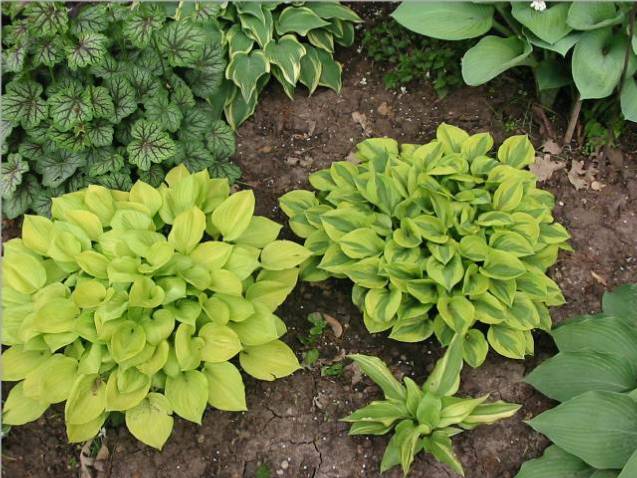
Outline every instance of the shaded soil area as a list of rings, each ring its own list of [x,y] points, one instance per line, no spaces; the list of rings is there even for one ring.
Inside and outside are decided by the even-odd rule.
[[[120,478],[226,478],[255,477],[259,467],[265,463],[275,477],[306,478],[378,477],[379,462],[389,437],[349,438],[346,425],[337,420],[379,396],[379,389],[348,366],[340,377],[321,377],[320,366],[341,361],[347,353],[375,354],[386,360],[397,374],[407,374],[421,383],[443,351],[435,341],[406,345],[366,333],[360,314],[350,302],[350,285],[341,280],[316,285],[300,284],[278,313],[290,327],[286,339],[296,351],[308,350],[298,340],[309,333],[308,313],[316,311],[330,314],[344,326],[344,335],[337,339],[329,330],[320,341],[320,363],[288,378],[271,383],[246,378],[249,412],[236,414],[207,410],[202,427],[176,418],[174,431],[161,454],[139,443],[123,427],[108,429],[106,443],[111,453],[105,476]],[[339,57],[346,66],[342,94],[321,90],[308,99],[300,94],[293,103],[273,84],[264,94],[255,116],[239,130],[237,158],[244,172],[244,186],[255,189],[259,212],[284,223],[276,198],[291,189],[308,187],[307,175],[347,157],[357,143],[369,136],[390,136],[402,142],[423,143],[433,139],[437,125],[445,120],[471,132],[490,131],[499,143],[511,133],[511,118],[517,119],[516,132],[528,132],[536,146],[545,140],[530,111],[531,99],[506,79],[484,88],[461,88],[440,101],[428,84],[411,85],[404,93],[392,93],[383,87],[381,67],[369,63],[355,48]],[[594,161],[568,149],[556,157],[566,165],[541,186],[555,193],[558,203],[554,215],[572,232],[574,253],[563,253],[551,273],[563,289],[568,304],[551,312],[556,323],[573,314],[598,311],[604,289],[637,279],[637,129],[632,127],[623,137],[623,156],[600,157]],[[482,368],[463,370],[461,394],[471,395],[491,394],[491,398],[521,403],[523,407],[514,418],[455,437],[455,448],[469,478],[512,478],[524,460],[539,455],[548,442],[522,422],[552,405],[523,382],[523,376],[554,351],[548,336],[536,335],[536,356],[524,362],[509,360],[491,353]],[[13,429],[3,443],[2,462],[6,477],[67,477],[78,475],[80,446],[66,444],[62,407],[55,407],[35,423]],[[572,161],[583,161],[586,168],[594,167],[601,190],[575,189],[567,175]],[[419,455],[412,469],[412,477],[439,478],[457,476],[429,456]],[[564,127],[565,118],[554,117],[556,129]],[[397,468],[383,476],[400,477]]]

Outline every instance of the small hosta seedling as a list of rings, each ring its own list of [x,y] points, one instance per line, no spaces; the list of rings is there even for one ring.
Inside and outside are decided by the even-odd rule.
[[[348,278],[354,283],[352,299],[362,312],[366,328],[373,333],[389,330],[391,339],[408,342],[423,341],[433,334],[446,346],[455,334],[465,334],[465,361],[475,367],[483,362],[490,346],[501,355],[519,359],[533,352],[532,329],[551,330],[551,320],[547,307],[565,302],[559,287],[545,272],[556,261],[559,249],[568,249],[569,233],[553,218],[554,196],[536,187],[537,178],[527,167],[536,160],[534,148],[526,136],[511,136],[499,147],[496,157],[488,156],[494,141],[488,133],[470,135],[457,127],[441,124],[435,140],[425,145],[402,144],[388,138],[368,139],[357,146],[357,164],[347,161],[338,162],[310,176],[310,182],[317,192],[299,190],[290,192],[280,198],[281,209],[288,215],[291,229],[303,239],[312,256],[302,266],[302,279],[318,282],[329,277]],[[486,325],[487,336],[477,326],[478,322]]]
[[[286,325],[273,313],[295,287],[299,264],[311,254],[301,244],[276,239],[282,226],[264,217],[254,215],[255,199],[250,189],[230,194],[228,180],[210,178],[206,170],[192,175],[183,165],[170,171],[158,189],[138,180],[128,193],[96,185],[53,199],[52,218],[26,215],[21,237],[7,242],[4,247],[2,344],[8,347],[2,355],[2,380],[18,382],[9,393],[3,409],[3,425],[19,425],[37,420],[52,403],[65,402],[65,420],[69,442],[85,441],[97,435],[111,412],[124,412],[127,427],[137,439],[160,449],[171,434],[174,414],[200,424],[207,404],[222,410],[246,411],[244,384],[236,361],[246,373],[260,380],[272,380],[289,375],[301,366],[291,349],[279,339],[286,333]]]
[[[383,390],[385,400],[375,401],[346,417],[343,421],[351,423],[350,435],[382,435],[393,432],[380,466],[381,473],[399,464],[406,476],[416,455],[422,451],[430,453],[439,461],[447,465],[458,474],[464,475],[463,469],[453,450],[451,438],[459,433],[512,416],[521,406],[501,401],[486,403],[487,395],[477,398],[463,398],[455,396],[460,383],[460,372],[462,365],[462,336],[457,335],[423,386],[418,386],[410,377],[404,377],[402,385],[379,358],[365,355],[352,355],[348,356]]]

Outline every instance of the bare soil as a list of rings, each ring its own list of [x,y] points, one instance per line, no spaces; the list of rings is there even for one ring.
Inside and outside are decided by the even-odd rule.
[[[337,340],[329,330],[319,343],[320,364],[270,384],[246,377],[249,412],[236,414],[207,410],[202,427],[176,418],[174,432],[161,453],[137,442],[124,427],[108,429],[106,443],[110,451],[105,476],[116,478],[254,478],[259,465],[266,464],[274,477],[323,478],[378,477],[379,462],[389,437],[350,438],[340,418],[381,395],[368,379],[362,379],[348,366],[340,377],[321,377],[320,365],[341,361],[346,353],[379,354],[397,374],[407,374],[421,383],[443,351],[435,341],[405,345],[365,331],[360,314],[350,302],[350,285],[344,281],[330,281],[318,285],[300,284],[278,313],[290,327],[286,339],[296,351],[308,350],[298,340],[309,333],[308,313],[318,311],[332,315],[344,326],[344,335]],[[237,159],[244,172],[244,186],[256,190],[258,213],[285,222],[276,200],[281,194],[296,188],[308,188],[307,175],[345,158],[366,136],[390,136],[402,142],[423,143],[433,139],[437,125],[444,121],[473,132],[490,131],[498,142],[513,133],[528,133],[538,147],[545,139],[531,113],[532,100],[518,84],[505,79],[483,88],[461,88],[440,101],[425,81],[408,87],[406,92],[395,94],[383,88],[382,68],[369,62],[355,47],[339,57],[346,66],[341,95],[321,89],[308,99],[300,94],[293,103],[273,84],[264,93],[255,116],[239,129]],[[598,311],[604,289],[637,280],[637,129],[633,126],[622,138],[623,157],[591,159],[568,149],[556,158],[567,165],[541,185],[555,194],[558,202],[554,215],[571,231],[574,253],[562,253],[551,274],[562,287],[568,304],[551,312],[556,324],[574,314]],[[536,356],[526,361],[509,360],[491,353],[481,369],[464,368],[461,393],[475,396],[483,394],[524,405],[516,417],[455,437],[455,448],[469,478],[512,478],[525,460],[539,455],[549,442],[522,422],[553,405],[523,382],[523,376],[554,351],[547,335],[536,335]],[[79,475],[80,446],[66,444],[62,407],[54,407],[35,423],[13,429],[3,443],[2,462],[6,477],[60,478]],[[597,168],[595,179],[604,186],[601,190],[575,189],[566,175],[573,160]],[[429,456],[419,455],[412,469],[412,477],[440,478],[457,476]],[[4,224],[4,238],[15,235],[15,224]],[[551,116],[558,132],[564,127],[565,117]],[[400,477],[397,469],[383,476]]]

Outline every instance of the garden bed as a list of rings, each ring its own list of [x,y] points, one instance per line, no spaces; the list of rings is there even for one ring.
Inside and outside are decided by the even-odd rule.
[[[319,343],[320,359],[313,367],[272,383],[246,378],[249,412],[235,414],[207,409],[202,426],[176,419],[174,432],[160,453],[135,440],[124,427],[108,429],[105,444],[110,452],[104,476],[144,478],[149,477],[253,477],[268,467],[273,477],[379,477],[378,468],[388,437],[347,437],[348,425],[337,420],[380,395],[378,389],[348,366],[339,377],[321,377],[321,366],[342,361],[346,353],[376,354],[389,363],[395,373],[407,374],[420,383],[443,351],[435,339],[419,344],[404,344],[366,333],[360,314],[351,303],[349,282],[332,280],[322,284],[301,283],[278,313],[290,328],[285,340],[297,351],[307,350],[298,340],[309,333],[308,313],[317,311],[333,316],[345,329],[339,339],[328,329]],[[408,87],[405,92],[393,93],[384,88],[381,69],[354,48],[341,54],[344,87],[340,95],[320,88],[310,99],[301,94],[291,103],[276,84],[269,85],[255,113],[238,131],[236,160],[243,170],[242,185],[254,189],[257,199],[257,212],[283,223],[286,219],[277,206],[277,198],[289,190],[306,187],[308,174],[346,157],[365,137],[390,136],[402,142],[424,143],[434,137],[437,124],[447,121],[472,133],[490,130],[498,143],[513,132],[528,132],[537,147],[546,139],[530,119],[532,98],[521,95],[520,85],[503,79],[487,87],[458,89],[441,101],[425,82]],[[608,155],[596,163],[574,151],[567,150],[553,158],[566,164],[540,185],[557,195],[556,218],[571,231],[574,253],[563,253],[550,275],[560,284],[568,303],[551,311],[555,324],[572,314],[597,312],[602,291],[637,278],[637,130],[633,124],[621,139],[623,155]],[[512,418],[458,437],[456,449],[469,478],[511,478],[526,459],[538,456],[549,442],[522,422],[551,406],[551,402],[522,382],[524,375],[554,351],[549,338],[538,332],[535,358],[519,362],[491,353],[482,368],[463,370],[461,393],[474,396],[490,393],[492,398],[523,404],[521,411]],[[79,473],[81,446],[66,443],[62,405],[57,405],[34,423],[12,429],[4,442],[2,458],[6,477],[66,477]],[[416,458],[411,476],[433,478],[455,476],[448,469],[427,455]],[[568,176],[573,161],[584,161],[584,169],[596,168],[595,189],[574,187]],[[4,240],[16,234],[11,224],[4,224]],[[385,476],[398,478],[401,474],[397,468]],[[510,118],[521,120],[511,127]]]

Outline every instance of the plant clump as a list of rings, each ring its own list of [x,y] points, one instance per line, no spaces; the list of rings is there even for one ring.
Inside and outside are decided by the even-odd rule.
[[[171,4],[154,2],[65,4],[49,2],[16,2],[2,4],[3,17],[10,19],[3,28],[3,80],[1,138],[3,156],[1,192],[4,216],[14,218],[28,211],[49,215],[51,197],[81,189],[90,183],[128,191],[137,177],[154,186],[160,185],[166,172],[176,164],[184,164],[193,172],[208,168],[214,176],[239,177],[238,168],[227,160],[234,153],[235,141],[233,131],[221,118],[225,98],[221,89],[226,63],[221,31],[214,20],[220,6],[213,4],[200,5],[187,15]]]
[[[533,352],[532,329],[550,330],[551,321],[547,306],[563,304],[564,300],[559,286],[544,273],[556,261],[559,249],[568,249],[569,233],[553,219],[554,196],[536,187],[537,177],[527,169],[535,160],[535,152],[527,136],[511,136],[499,147],[496,158],[488,156],[494,141],[488,133],[471,135],[456,127],[444,124],[438,128],[436,140],[424,145],[402,144],[388,138],[369,139],[357,145],[357,162],[343,161],[310,176],[310,182],[317,192],[299,190],[290,192],[280,198],[281,209],[289,216],[291,229],[303,239],[312,256],[302,267],[302,278],[313,282],[331,277],[348,278],[354,283],[352,299],[362,312],[367,329],[372,333],[391,330],[390,337],[405,342],[423,341],[434,333],[442,345],[447,345],[455,334],[465,335],[465,360],[474,367],[482,364],[490,345],[497,352],[507,357],[520,359]]]
[[[463,467],[454,452],[451,438],[465,431],[510,417],[519,410],[520,405],[500,401],[485,403],[489,395],[476,398],[464,398],[456,396],[460,383],[460,373],[463,362],[463,337],[456,334],[445,354],[438,362],[422,387],[418,385],[409,377],[404,377],[401,385],[380,358],[358,354],[349,356],[383,391],[385,399],[372,402],[341,420],[352,424],[349,435],[382,435],[393,432],[385,451],[380,467],[381,473],[397,465],[401,466],[404,476],[408,474],[415,456],[422,451],[432,454],[436,460],[447,465],[455,472],[464,476]]]
[[[128,193],[96,185],[53,199],[52,218],[25,215],[21,237],[5,243],[3,267],[3,305],[2,344],[8,347],[3,354],[2,380],[18,382],[9,393],[3,409],[4,425],[20,425],[37,419],[53,403],[65,402],[66,432],[70,442],[86,441],[97,434],[111,412],[123,412],[130,432],[144,443],[160,449],[171,433],[174,413],[199,424],[207,404],[222,410],[238,411],[247,409],[242,376],[232,359],[237,358],[242,370],[259,380],[272,380],[289,375],[300,367],[295,355],[281,339],[287,327],[274,313],[296,284],[299,264],[311,253],[294,242],[276,239],[282,226],[264,217],[254,215],[255,199],[250,189],[230,194],[227,179],[210,179],[207,169],[191,175],[184,165],[172,169],[158,189],[138,180]]]

